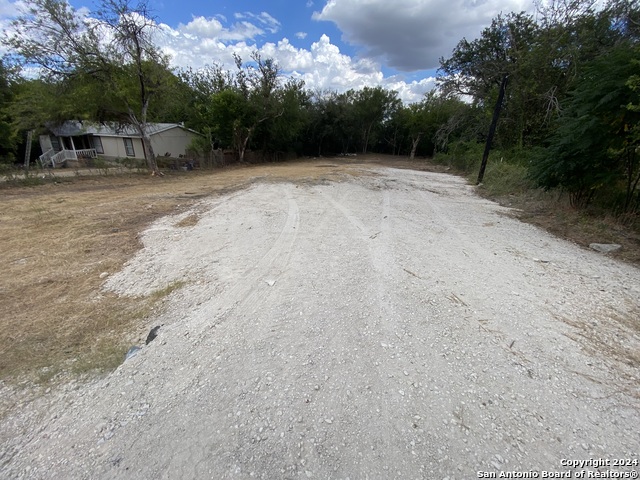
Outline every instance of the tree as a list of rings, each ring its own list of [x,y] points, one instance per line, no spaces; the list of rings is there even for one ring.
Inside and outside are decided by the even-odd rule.
[[[614,14],[611,5],[597,10],[595,0],[552,0],[545,5],[539,4],[537,8],[538,32],[534,45],[522,66],[519,85],[526,84],[526,88],[518,88],[520,92],[525,91],[531,106],[524,114],[538,131],[536,141],[542,140],[552,132],[556,120],[561,114],[561,104],[575,87],[581,76],[586,65],[614,46],[623,33],[613,26],[622,22],[614,18],[618,13]]]
[[[235,113],[232,119],[222,117],[237,109],[224,109],[224,104],[233,99],[223,97],[217,98],[217,95],[224,91],[233,91],[233,75],[228,71],[222,69],[218,64],[197,70],[189,68],[179,73],[180,84],[184,89],[181,98],[185,111],[184,119],[187,126],[203,134],[203,137],[197,138],[195,148],[205,152],[212,153],[221,146],[232,147],[232,126]]]
[[[632,208],[632,197],[638,186],[640,181],[640,162],[638,156],[640,147],[640,60],[632,58],[631,63],[639,73],[632,74],[626,83],[627,87],[633,92],[635,99],[630,101],[625,107],[633,116],[625,126],[627,137],[624,147],[623,154],[625,159],[626,175],[627,179],[626,186],[625,211]],[[640,210],[640,191],[635,206],[636,211]],[[636,48],[636,52],[640,54],[640,48]]]
[[[334,91],[318,91],[307,94],[306,108],[307,112],[305,150],[308,154],[321,156],[342,153],[349,153],[353,145],[355,137],[359,135],[357,122],[354,113],[354,107],[353,103],[354,91],[350,91],[340,94]]]
[[[562,187],[569,191],[572,204],[577,207],[586,206],[596,194],[602,191],[614,194],[621,184],[625,194],[620,206],[623,211],[633,210],[633,199],[640,181],[640,162],[638,156],[640,145],[638,126],[640,122],[640,112],[636,105],[640,104],[640,93],[637,88],[636,79],[640,77],[640,63],[637,58],[637,50],[621,45],[594,60],[585,68],[575,88],[563,106],[563,114],[547,146],[539,152],[531,172],[539,184],[545,188]]]
[[[351,90],[338,94],[332,97],[332,101],[327,105],[327,112],[328,116],[327,121],[331,122],[336,148],[333,149],[343,154],[354,153],[357,148],[356,144],[357,138],[361,133],[360,128],[362,120],[359,116],[355,100],[356,91]]]
[[[113,120],[133,125],[142,139],[147,164],[153,175],[161,175],[157,165],[147,128],[149,109],[152,100],[166,90],[168,67],[168,60],[151,41],[151,34],[155,25],[144,0],[134,5],[128,0],[103,0],[94,18],[82,15],[67,3],[61,0],[26,0],[22,15],[13,22],[13,32],[5,35],[3,42],[16,53],[14,58],[24,66],[39,66],[44,79],[65,84],[68,88],[81,86],[87,95],[79,96],[78,111],[100,121]],[[88,97],[93,99],[87,106],[86,101]]]
[[[410,150],[409,157],[412,161],[415,157],[418,145],[423,136],[425,135],[427,126],[427,118],[428,112],[425,101],[417,103],[414,103],[407,106],[403,106],[399,111],[398,117],[400,126],[408,137],[410,141]]]
[[[322,156],[325,152],[327,142],[328,144],[334,143],[331,140],[335,133],[335,121],[329,118],[331,114],[331,107],[334,103],[335,92],[326,91],[317,91],[309,95],[307,132],[306,151],[308,154]]]
[[[238,135],[237,130],[246,121],[245,116],[247,112],[247,104],[246,100],[239,91],[231,88],[227,88],[212,95],[207,103],[206,110],[210,118],[208,125],[208,129],[216,140],[220,141],[223,146],[227,148],[232,147],[238,147],[235,143]]]
[[[365,87],[354,94],[354,103],[355,113],[360,121],[362,140],[362,153],[367,153],[371,139],[373,133],[381,129],[383,122],[391,117],[393,111],[399,108],[401,103],[397,96],[397,92],[386,90],[379,86],[375,87]]]
[[[13,160],[15,157],[17,142],[17,131],[12,121],[10,106],[15,96],[15,90],[10,82],[9,73],[0,59],[0,162],[3,160]]]
[[[269,122],[263,123],[257,133],[258,139],[258,145],[262,144],[262,154],[278,154],[278,152],[300,152],[302,148],[301,133],[305,130],[309,120],[309,94],[304,88],[304,81],[289,79],[281,86],[276,89],[274,95],[275,111],[282,114],[277,115]]]
[[[280,86],[280,70],[276,62],[269,58],[263,60],[256,50],[251,57],[255,65],[250,65],[244,68],[241,57],[234,55],[237,68],[235,79],[235,93],[243,103],[243,111],[241,115],[237,115],[233,123],[233,144],[238,156],[238,161],[243,162],[249,143],[257,129],[260,125],[283,115],[284,111],[275,100],[275,92]]]
[[[470,105],[455,97],[444,96],[440,95],[440,110],[441,108],[440,120],[437,125],[437,129],[433,137],[433,142],[434,154],[438,152],[447,152],[451,144],[455,142],[469,140],[475,141],[478,137],[482,124],[477,118],[479,110],[478,106]]]
[[[272,58],[264,59],[255,51],[246,65],[239,56],[235,56],[236,69],[232,72],[224,70],[219,66],[208,67],[200,71],[186,70],[179,77],[190,87],[192,100],[190,105],[192,125],[207,136],[207,148],[213,149],[217,144],[234,150],[239,162],[245,161],[246,152],[252,146],[261,150],[263,156],[290,149],[298,140],[300,132],[306,125],[307,119],[308,95],[304,88],[303,82],[291,79],[283,84],[279,67]]]
[[[445,93],[452,94],[469,95],[477,102],[485,104],[497,91],[492,117],[487,136],[477,183],[482,183],[485,170],[510,78],[516,73],[516,67],[533,43],[536,32],[536,26],[531,17],[523,13],[512,13],[505,16],[501,14],[493,20],[491,26],[484,30],[480,38],[471,42],[464,38],[456,47],[450,59],[440,59],[441,64],[439,82]]]
[[[409,155],[410,159],[414,159],[420,142],[426,139],[427,145],[422,149],[426,155],[433,155],[439,145],[444,149],[448,140],[448,136],[456,130],[460,123],[459,119],[462,108],[466,111],[465,104],[456,98],[444,96],[433,90],[426,94],[422,102],[412,104],[403,108],[403,125],[410,140],[411,149]],[[445,131],[447,124],[451,129],[446,134]]]

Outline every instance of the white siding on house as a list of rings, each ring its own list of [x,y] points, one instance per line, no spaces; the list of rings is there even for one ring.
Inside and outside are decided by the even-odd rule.
[[[98,155],[109,160],[130,158],[145,159],[145,153],[142,141],[133,130],[131,126],[114,125],[71,122],[66,122],[61,126],[51,130],[58,135],[41,136],[40,141],[43,153],[52,148],[57,151],[62,148],[72,150],[77,149],[99,147],[100,142],[102,145],[102,151],[98,148]],[[156,156],[168,156],[176,158],[185,155],[193,139],[199,135],[178,124],[159,123],[148,125],[152,147]],[[125,143],[125,139],[133,144],[133,155],[128,155]]]
[[[178,157],[181,155],[185,155],[187,149],[196,135],[189,131],[178,126],[176,126],[151,136],[151,141],[154,152],[157,156],[165,156],[168,152],[170,157]]]
[[[42,152],[44,153],[52,149],[53,148],[50,136],[48,135],[40,135],[39,137],[39,141]]]
[[[144,152],[141,139],[133,137],[132,139],[135,157],[128,157],[125,148],[123,137],[118,137],[100,136],[104,151],[103,157],[112,159],[119,158],[133,158],[144,159]]]

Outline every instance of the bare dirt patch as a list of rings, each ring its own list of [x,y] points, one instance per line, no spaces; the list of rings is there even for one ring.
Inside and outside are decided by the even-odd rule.
[[[569,203],[568,195],[562,195],[557,192],[548,192],[528,190],[505,196],[492,196],[482,189],[477,191],[489,198],[513,209],[513,214],[521,220],[545,229],[553,234],[566,239],[586,248],[592,243],[614,243],[622,245],[622,249],[608,255],[612,257],[640,266],[640,216],[636,214],[622,215],[617,217],[609,213],[592,209],[582,210],[571,207]]]
[[[199,215],[195,213],[191,213],[182,219],[177,223],[176,224],[177,227],[191,227],[196,226],[199,220]]]
[[[90,246],[71,250],[88,256],[111,236],[109,207],[160,205],[175,215],[132,216],[115,227],[133,230],[107,271],[100,263],[87,277],[86,306],[99,295],[117,307],[147,305],[147,312],[113,329],[121,338],[140,324],[159,326],[158,337],[106,377],[54,387],[47,395],[9,409],[0,427],[0,477],[37,478],[472,478],[479,471],[562,471],[562,458],[636,458],[640,447],[635,426],[640,422],[637,361],[640,275],[638,269],[557,238],[511,217],[508,210],[481,198],[460,178],[433,172],[380,168],[353,161],[327,166],[327,160],[230,170],[207,175],[183,176],[115,188],[117,200],[104,192],[84,191],[79,204],[104,208],[75,234],[90,230]],[[44,228],[65,234],[60,221],[46,222],[52,215],[41,217]],[[82,271],[83,264],[67,264]]]
[[[324,185],[354,177],[375,175],[367,166],[376,165],[424,171],[445,172],[446,167],[432,165],[423,160],[409,161],[403,158],[372,155],[366,156],[309,160],[282,164],[232,168],[208,173],[195,173],[152,179],[144,175],[75,175],[63,182],[28,188],[17,188],[4,185],[0,192],[5,207],[0,215],[0,240],[3,246],[0,256],[3,272],[0,278],[0,311],[6,312],[0,332],[0,379],[16,378],[26,373],[30,379],[47,381],[62,371],[84,372],[94,369],[111,369],[119,364],[128,345],[143,334],[154,305],[146,299],[124,299],[99,293],[104,277],[116,271],[141,246],[137,235],[154,220],[166,214],[185,210],[209,195],[223,195],[257,182],[293,182],[299,185]],[[538,207],[531,207],[516,214],[521,218],[585,246],[592,242],[614,241],[623,244],[623,250],[611,256],[640,263],[640,240],[630,231],[603,221],[590,222],[573,212],[548,206]],[[194,211],[178,220],[178,227],[194,227],[200,219],[200,212]],[[500,200],[525,209],[521,198]]]
[[[156,218],[138,237],[143,247],[98,284],[102,295],[129,301],[158,297],[147,320],[160,327],[157,338],[109,375],[80,385],[65,385],[8,413],[2,422],[0,472],[10,478],[474,478],[478,472],[567,472],[562,459],[636,459],[640,446],[636,425],[640,423],[636,353],[640,345],[636,327],[640,296],[640,273],[636,268],[566,242],[509,216],[507,209],[481,198],[461,178],[430,172],[351,164],[316,169],[312,163],[245,169],[253,175],[240,190],[235,171],[220,185],[216,176],[194,177],[170,190],[147,192],[129,198],[172,198],[192,193],[228,188],[227,194],[206,196],[173,215]],[[616,470],[637,470],[632,464]]]
[[[345,165],[334,165],[332,173],[314,168],[316,162],[302,162],[293,164],[232,168],[208,173],[150,178],[145,175],[76,177],[63,182],[18,189],[5,184],[0,191],[4,207],[0,215],[0,262],[3,272],[0,276],[0,310],[3,314],[0,330],[0,380],[26,375],[32,380],[47,381],[62,371],[82,372],[94,369],[112,369],[120,363],[131,341],[144,333],[147,318],[154,306],[146,299],[124,299],[99,292],[105,277],[119,270],[124,262],[139,248],[138,234],[154,220],[164,215],[184,210],[207,196],[225,194],[259,181],[278,181],[285,179],[304,183],[334,180],[344,174]],[[198,214],[192,213],[178,221],[183,228],[197,224]]]

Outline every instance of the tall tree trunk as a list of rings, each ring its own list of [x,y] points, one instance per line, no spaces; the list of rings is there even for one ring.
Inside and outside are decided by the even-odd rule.
[[[392,153],[394,156],[398,154],[399,156],[400,150],[398,145],[397,136],[398,132],[398,128],[396,127],[394,130],[393,145],[393,149]]]
[[[244,162],[244,158],[245,156],[246,150],[250,136],[250,134],[247,134],[247,135],[242,142],[240,146],[239,153],[239,162],[242,163]]]
[[[477,182],[477,185],[481,183],[483,179],[493,139],[501,110],[504,97],[508,80],[508,74],[505,74],[502,80],[497,100],[494,109],[493,115],[486,142]]]
[[[152,176],[161,176],[165,175],[159,170],[156,159],[151,142],[151,139],[147,132],[146,125],[137,121],[134,126],[135,126],[139,133],[143,144],[144,154],[146,163],[150,171]]]
[[[147,98],[143,105],[140,115],[140,120],[135,114],[132,108],[128,106],[130,123],[137,129],[140,135],[144,150],[145,160],[152,176],[164,176],[164,174],[159,170],[151,142],[151,139],[147,131],[146,122],[149,99]]]
[[[234,134],[239,163],[243,163],[247,147],[250,139],[253,132],[254,126],[245,130],[247,131],[243,133],[244,127],[237,127]]]
[[[628,212],[632,202],[634,193],[640,181],[640,170],[639,168],[636,174],[637,158],[634,148],[627,148],[625,154],[626,152],[627,181],[626,195],[624,207],[624,212]]]
[[[164,174],[159,170],[156,159],[151,142],[150,136],[145,132],[142,135],[142,140],[144,148],[145,158],[147,165],[153,176],[163,176]]]
[[[363,154],[366,154],[368,150],[368,146],[369,138],[372,127],[373,124],[371,124],[364,130],[363,139]]]
[[[150,171],[152,176],[165,176],[159,169],[157,164],[156,159],[151,142],[151,139],[146,130],[146,125],[136,122],[134,125],[138,131],[140,135],[143,145],[145,160],[146,164]]]
[[[414,160],[415,159],[415,155],[417,148],[418,145],[422,135],[422,133],[418,133],[416,137],[414,139],[412,136],[412,148],[410,154],[410,160]]]

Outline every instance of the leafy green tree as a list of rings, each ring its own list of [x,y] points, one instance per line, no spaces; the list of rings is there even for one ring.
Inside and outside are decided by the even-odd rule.
[[[289,79],[283,85],[278,87],[274,93],[274,101],[276,105],[276,111],[281,113],[268,122],[263,123],[257,134],[259,138],[257,144],[262,145],[261,149],[264,154],[293,151],[300,153],[303,149],[301,136],[310,120],[309,111],[309,94],[304,88],[304,82]]]
[[[191,108],[191,101],[193,92],[189,84],[184,81],[181,76],[174,71],[171,67],[167,67],[166,71],[160,74],[163,83],[161,87],[161,91],[156,95],[156,100],[150,102],[148,113],[148,120],[155,122],[178,123],[182,122],[186,123],[190,120],[192,115]]]
[[[476,142],[481,135],[484,124],[480,119],[481,113],[481,109],[477,106],[469,104],[455,97],[446,96],[440,96],[442,102],[441,109],[441,120],[438,122],[436,131],[433,138],[433,144],[434,154],[438,152],[447,152],[453,143],[462,142]]]
[[[426,145],[424,149],[425,154],[430,156],[434,154],[439,143],[444,140],[444,129],[448,126],[455,125],[454,131],[460,124],[455,117],[467,110],[465,104],[456,98],[443,96],[436,91],[431,91],[425,95],[423,101],[409,105],[403,108],[405,130],[410,140],[411,147],[409,157],[414,158],[420,142],[424,140]],[[441,145],[445,148],[447,139]],[[446,135],[450,135],[453,131],[449,131]]]
[[[327,111],[330,115],[326,120],[327,122],[332,121],[332,125],[334,140],[334,146],[333,150],[343,154],[355,153],[357,149],[357,140],[361,133],[360,127],[362,123],[356,106],[355,91],[350,90],[339,94],[335,95],[327,106]]]
[[[305,152],[308,154],[322,156],[325,151],[326,144],[331,142],[331,139],[334,134],[334,129],[335,121],[328,118],[332,115],[330,107],[333,103],[331,97],[336,95],[334,92],[324,91],[318,91],[310,95],[309,94],[307,133],[307,140],[305,144]]]
[[[215,98],[217,94],[233,88],[233,77],[230,71],[223,70],[219,65],[212,65],[199,70],[187,69],[179,73],[180,83],[184,90],[181,99],[185,107],[185,122],[187,126],[203,134],[202,138],[197,140],[199,149],[208,152],[212,152],[219,146],[232,147],[232,128],[233,121],[226,117],[223,121],[219,115],[229,116],[227,111],[224,107],[225,98]],[[228,97],[225,101],[233,101]],[[232,119],[236,118],[234,113]]]
[[[425,101],[414,103],[407,106],[403,106],[399,111],[399,123],[402,128],[409,139],[410,143],[410,150],[409,157],[412,161],[415,157],[420,140],[427,134],[428,124],[428,108]]]
[[[5,160],[12,161],[15,157],[17,142],[17,131],[13,123],[10,108],[15,95],[15,87],[11,84],[8,71],[0,59],[0,161]]]
[[[495,99],[492,118],[486,138],[485,147],[477,183],[482,181],[493,139],[507,91],[508,82],[513,82],[518,67],[534,42],[536,34],[536,26],[531,16],[524,13],[511,13],[505,16],[499,14],[492,22],[491,26],[483,31],[480,38],[471,42],[465,39],[459,42],[449,59],[441,59],[439,82],[445,93],[471,96],[476,103],[487,106],[487,101]]]
[[[521,117],[509,125],[509,131],[521,133],[518,145],[525,146],[524,135],[528,136],[530,140],[529,145],[542,141],[555,127],[555,121],[561,113],[561,104],[575,87],[588,63],[604,54],[627,36],[626,28],[619,28],[626,23],[623,19],[625,9],[622,5],[614,6],[615,0],[603,8],[598,9],[594,0],[575,0],[568,2],[557,0],[538,6],[538,33],[530,51],[521,64],[518,89],[521,99],[512,110]],[[620,4],[628,5],[633,2],[621,0]]]
[[[350,153],[355,146],[353,141],[360,135],[356,123],[353,101],[354,92],[353,90],[340,94],[334,91],[321,91],[308,94],[307,110],[306,139],[304,150],[307,154],[322,156],[340,153]]]
[[[393,112],[401,106],[401,102],[397,96],[397,92],[387,90],[379,86],[375,87],[365,87],[362,90],[356,91],[354,95],[354,103],[355,113],[361,125],[362,153],[367,153],[372,139],[378,133],[382,130],[383,123],[391,118]]]
[[[246,118],[248,111],[247,101],[240,92],[234,89],[227,88],[211,96],[206,108],[210,116],[210,120],[208,126],[215,139],[219,140],[222,146],[229,148],[236,147],[235,142],[237,133],[237,129],[242,128],[242,125],[251,121]]]
[[[206,151],[218,146],[234,149],[238,160],[243,162],[248,148],[259,149],[264,156],[294,149],[301,150],[300,136],[309,121],[309,96],[302,82],[290,79],[284,83],[278,66],[272,58],[264,59],[255,51],[246,65],[239,56],[235,56],[236,67],[235,71],[227,71],[216,65],[199,71],[187,70],[180,74],[181,81],[191,90],[189,125],[205,134]]]
[[[93,18],[85,17],[63,0],[25,0],[23,14],[13,23],[13,33],[4,35],[3,41],[15,54],[14,58],[24,65],[40,67],[44,80],[62,83],[68,92],[73,91],[78,111],[91,116],[96,120],[114,120],[130,124],[138,131],[144,146],[147,165],[154,175],[160,174],[147,129],[147,125],[151,101],[165,93],[170,82],[168,60],[152,42],[151,33],[155,26],[144,0],[134,4],[127,0],[103,0]]]
[[[284,111],[283,107],[277,103],[276,92],[280,86],[281,79],[279,66],[272,58],[262,59],[258,52],[254,52],[251,58],[254,64],[243,67],[242,58],[235,56],[237,69],[234,80],[236,93],[243,103],[243,110],[241,115],[236,116],[233,125],[233,144],[240,162],[244,161],[245,154],[256,131],[263,124],[272,122],[277,118],[283,115]]]
[[[531,172],[539,184],[545,188],[562,187],[569,191],[572,204],[578,207],[587,205],[598,192],[615,193],[619,186],[623,185],[624,197],[621,207],[625,212],[633,208],[633,200],[640,178],[638,125],[640,121],[640,113],[636,107],[640,102],[636,81],[640,76],[640,65],[636,50],[626,45],[620,45],[594,60],[586,67],[565,105],[555,133],[550,139],[548,146],[539,152]]]

